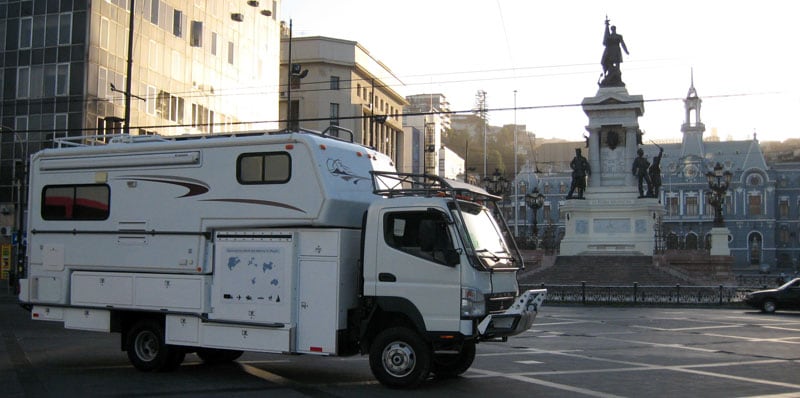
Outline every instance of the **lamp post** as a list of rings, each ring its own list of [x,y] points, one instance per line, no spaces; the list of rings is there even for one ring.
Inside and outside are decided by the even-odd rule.
[[[533,224],[532,237],[534,245],[534,249],[536,249],[538,245],[538,229],[537,214],[539,209],[543,206],[544,202],[544,196],[539,191],[538,187],[534,187],[533,191],[525,196],[525,201],[527,205],[533,210]]]
[[[484,187],[490,194],[495,195],[501,196],[505,193],[507,181],[502,175],[497,168],[494,173],[490,176],[485,177],[484,182]]]
[[[730,185],[732,174],[730,171],[723,171],[723,167],[718,161],[713,169],[713,171],[706,173],[709,188],[711,189],[711,195],[708,196],[708,203],[715,208],[715,214],[713,222],[714,227],[724,227],[724,222],[722,214],[722,205],[724,204],[725,194]]]

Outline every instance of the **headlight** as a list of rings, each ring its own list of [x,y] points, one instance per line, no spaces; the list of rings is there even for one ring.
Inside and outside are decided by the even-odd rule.
[[[486,314],[484,297],[478,289],[467,287],[462,287],[461,292],[461,317],[480,317]]]

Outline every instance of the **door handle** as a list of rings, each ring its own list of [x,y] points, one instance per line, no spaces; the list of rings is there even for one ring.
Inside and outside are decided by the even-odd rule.
[[[379,281],[382,282],[396,282],[396,277],[394,274],[388,273],[379,273]]]

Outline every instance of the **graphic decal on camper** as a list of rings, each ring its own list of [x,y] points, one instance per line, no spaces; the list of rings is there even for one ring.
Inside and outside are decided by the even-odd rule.
[[[114,180],[123,180],[144,181],[160,183],[181,186],[189,190],[183,195],[177,197],[179,198],[201,195],[209,191],[209,185],[199,180],[189,178],[173,176],[141,175],[133,175],[131,176],[122,176]]]
[[[327,167],[329,172],[333,175],[343,180],[348,182],[352,181],[354,185],[363,180],[371,180],[370,178],[358,176],[352,173],[352,171],[339,159],[330,159],[330,157],[327,161]]]
[[[253,199],[235,198],[221,198],[217,199],[205,199],[201,201],[219,202],[240,203],[245,204],[249,204],[269,206],[282,208],[296,211],[306,213],[303,209],[298,208],[285,203],[270,201]]]
[[[226,282],[223,287],[226,293],[224,297],[231,302],[240,303],[257,302],[277,304],[281,302],[281,295],[285,295],[286,291],[283,262],[286,253],[282,247],[255,247],[224,247],[224,254],[227,258],[227,268],[220,271],[226,275],[221,275]]]

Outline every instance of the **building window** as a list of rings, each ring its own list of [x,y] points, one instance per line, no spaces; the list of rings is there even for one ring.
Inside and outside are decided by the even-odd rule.
[[[286,183],[290,180],[291,174],[291,160],[289,154],[285,152],[273,152],[269,153],[255,153],[243,154],[238,158],[237,165],[237,179],[239,183],[244,184]]]
[[[337,76],[331,76],[330,81],[330,90],[337,90],[337,92],[340,88],[340,78]]]
[[[691,196],[693,197],[687,197],[685,198],[686,202],[686,216],[697,216],[699,213],[698,199],[699,198]]]
[[[72,17],[72,13],[64,13],[59,16],[58,45],[67,45],[71,44]]]
[[[156,25],[158,25],[159,17],[159,4],[160,0],[151,0],[150,17],[150,22]]]
[[[17,98],[28,98],[30,93],[30,86],[29,88],[30,80],[30,67],[19,67],[17,70],[17,92],[16,94]]]
[[[551,212],[551,206],[549,203],[545,203],[542,208],[543,221],[548,222],[552,221]]]
[[[202,21],[192,21],[191,25],[190,40],[190,45],[193,47],[202,47]]]
[[[234,43],[230,41],[228,42],[227,61],[227,62],[232,65],[234,64]]]
[[[762,184],[762,180],[760,175],[756,174],[753,174],[748,177],[747,182],[748,180],[748,185],[753,186],[758,186]]]
[[[778,210],[779,214],[779,218],[789,218],[790,214],[789,213],[789,200],[785,198],[779,200]]]
[[[218,36],[216,32],[212,32],[211,35],[211,43],[210,50],[212,55],[217,55],[217,48]]]
[[[156,115],[156,98],[157,92],[155,87],[147,85],[146,90],[146,113],[150,115]]]
[[[748,215],[754,216],[758,216],[762,215],[762,198],[760,194],[752,194],[748,196]]]
[[[20,19],[19,38],[19,49],[26,49],[31,48],[32,44],[33,21],[32,17],[25,17]],[[5,41],[5,39],[2,40]]]
[[[787,225],[783,225],[779,228],[778,233],[778,242],[781,244],[785,245],[789,243],[790,241],[790,234]]]
[[[330,103],[330,125],[333,126],[338,126],[340,125],[339,116],[339,104],[337,103]]]
[[[178,37],[182,37],[183,28],[183,24],[182,20],[183,16],[182,11],[175,9],[173,12],[173,23],[172,32],[174,36]]]
[[[123,119],[116,117],[111,116],[107,117],[98,118],[98,136],[102,136],[117,135],[122,134],[123,130]],[[105,138],[101,138],[100,141],[105,142]]]
[[[160,89],[156,98],[156,114],[163,118],[168,118],[169,114],[170,98],[170,94]]]
[[[177,96],[171,95],[170,97],[170,101],[169,120],[178,123],[182,123],[184,115],[184,108],[185,100],[182,98]]]
[[[159,43],[158,43],[150,39],[148,49],[148,66],[151,70],[158,71],[160,70],[160,58],[159,54],[161,50]]]
[[[99,33],[100,35],[99,40],[99,44],[101,49],[108,50],[109,46],[110,27],[110,23],[108,19],[102,16],[100,24],[100,29]]]
[[[97,94],[98,98],[104,99],[108,97],[108,70],[103,67],[99,67],[98,74],[98,81]]]
[[[666,204],[667,216],[678,216],[679,214],[679,204],[678,197],[667,197],[666,200]]]

